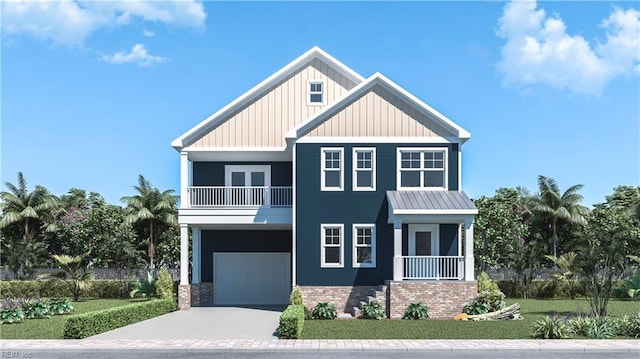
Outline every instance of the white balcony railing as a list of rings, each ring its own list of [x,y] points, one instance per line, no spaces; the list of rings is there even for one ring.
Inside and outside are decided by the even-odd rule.
[[[188,188],[189,201],[187,202],[191,208],[200,207],[259,207],[263,206],[270,207],[292,207],[292,186],[269,186],[239,187],[217,186],[196,186]]]
[[[444,279],[451,279],[462,280],[464,277],[464,257],[460,256],[402,256],[403,279],[437,280]]]

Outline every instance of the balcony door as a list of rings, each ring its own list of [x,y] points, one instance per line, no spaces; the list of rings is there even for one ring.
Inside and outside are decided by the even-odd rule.
[[[266,165],[226,165],[225,170],[225,196],[227,204],[237,206],[260,206],[268,203],[270,182],[271,177],[270,166]]]

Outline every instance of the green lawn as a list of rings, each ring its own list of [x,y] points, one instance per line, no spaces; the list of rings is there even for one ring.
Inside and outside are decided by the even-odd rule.
[[[531,339],[532,325],[537,319],[556,313],[563,315],[575,315],[580,306],[583,313],[588,313],[589,307],[586,299],[566,300],[553,299],[545,300],[516,300],[512,299],[507,301],[508,305],[517,302],[521,304],[521,313],[525,320],[511,321],[471,322],[461,322],[450,320],[421,320],[417,321],[407,320],[333,320],[329,321],[315,320],[305,320],[302,339],[472,339]],[[621,316],[635,312],[640,312],[640,301],[611,300],[609,307],[610,314],[614,316]]]
[[[22,323],[12,324],[4,324],[0,326],[0,339],[63,339],[63,332],[66,319],[70,314],[65,315],[58,315],[52,316],[48,319],[25,319]],[[73,302],[74,310],[74,314],[84,313],[98,310],[130,304],[135,301],[127,299],[88,299],[83,301]]]

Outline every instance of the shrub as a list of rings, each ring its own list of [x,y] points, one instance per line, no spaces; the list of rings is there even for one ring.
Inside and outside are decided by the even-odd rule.
[[[481,272],[478,276],[477,280],[478,286],[478,293],[485,291],[492,293],[496,293],[500,292],[500,288],[499,288],[498,284],[491,280],[486,272]]]
[[[629,279],[621,281],[622,286],[626,289],[626,291],[627,295],[631,298],[635,298],[635,297],[640,295],[640,269],[639,269],[635,272],[634,276]]]
[[[72,292],[68,284],[63,281],[22,281],[14,280],[12,281],[0,281],[0,292],[4,298],[28,298],[39,297],[43,298],[50,297],[72,297]],[[92,282],[92,288],[84,291],[83,295],[87,297],[91,297],[108,299],[113,298],[125,298],[130,293],[131,281],[111,280],[96,280]]]
[[[298,287],[296,286],[293,290],[290,295],[289,304],[294,305],[304,305],[303,302],[303,295],[302,290]]]
[[[429,307],[425,304],[421,302],[416,303],[411,303],[407,308],[402,319],[413,319],[411,320],[428,319],[429,317]]]
[[[471,315],[475,315],[484,314],[488,312],[489,310],[488,304],[485,303],[477,300],[474,300],[473,302],[469,304],[464,306],[463,311],[464,314]]]
[[[533,337],[537,339],[564,339],[569,337],[570,330],[564,320],[556,316],[552,317],[548,316],[533,323]]]
[[[147,278],[142,278],[132,284],[132,289],[128,295],[132,298],[138,295],[142,296],[144,298],[148,298],[153,296],[156,292],[156,285],[157,279],[153,275],[152,271],[147,271]]]
[[[370,319],[381,320],[386,316],[384,308],[377,302],[372,302],[362,306],[359,318],[362,319]]]
[[[635,338],[640,338],[640,313],[634,313],[629,316],[622,317],[620,321],[619,334]]]
[[[53,298],[47,300],[47,305],[48,303],[50,313],[53,315],[58,315],[65,314],[73,312],[74,308],[69,299],[65,298]]]
[[[0,324],[7,324],[18,323],[23,321],[25,317],[24,313],[22,309],[22,301],[15,299],[7,298],[2,301],[2,307],[0,310]]]
[[[22,309],[26,319],[41,319],[50,318],[50,314],[48,305],[39,298],[28,298],[23,301],[22,305]]]
[[[80,339],[98,334],[155,317],[174,311],[177,308],[175,302],[171,300],[151,300],[118,307],[105,309],[87,313],[73,315],[67,318],[64,328],[64,339]]]
[[[296,305],[290,304],[280,316],[279,321],[278,334],[279,338],[284,339],[295,339],[300,338],[304,324],[304,306],[300,305]]]
[[[337,312],[335,307],[332,303],[324,302],[319,302],[315,307],[312,312],[312,319],[329,320],[337,318]]]
[[[483,291],[476,297],[472,303],[468,305],[463,308],[463,312],[470,315],[484,314],[484,313],[497,311],[504,308],[506,305],[505,297],[503,293],[498,290],[497,292],[493,292]]]
[[[156,295],[162,299],[175,300],[174,290],[173,292],[174,284],[173,279],[171,275],[166,267],[162,267],[158,275],[158,278],[156,284]]]

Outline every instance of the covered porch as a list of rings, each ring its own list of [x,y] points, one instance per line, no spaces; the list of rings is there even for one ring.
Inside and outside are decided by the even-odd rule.
[[[387,191],[388,207],[388,222],[394,226],[394,250],[393,281],[422,280],[442,280],[475,281],[473,245],[473,220],[477,209],[463,191]]]

